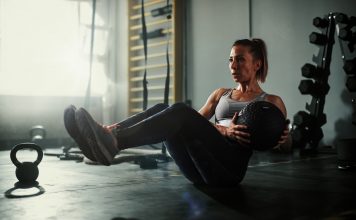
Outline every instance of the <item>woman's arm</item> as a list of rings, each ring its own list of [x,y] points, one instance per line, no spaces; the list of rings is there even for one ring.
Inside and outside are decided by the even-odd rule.
[[[267,95],[266,98],[266,100],[272,103],[278,107],[282,112],[286,119],[287,117],[287,111],[283,101],[279,96],[273,95]]]
[[[290,145],[291,144],[289,130],[289,124],[290,122],[287,118],[286,123],[286,127],[279,141],[277,147],[276,145],[275,149],[279,149],[282,151],[289,151]],[[279,96],[273,95],[268,95],[266,98],[266,100],[274,104],[281,110],[285,117],[286,119],[287,117],[287,113],[286,108],[283,101]]]
[[[215,109],[220,99],[223,94],[227,89],[225,88],[220,88],[211,93],[203,107],[199,110],[199,113],[204,117],[209,120],[211,119],[211,118],[215,113]]]
[[[231,123],[229,127],[222,126],[220,125],[214,124],[215,128],[224,136],[242,143],[243,144],[247,144],[250,142],[249,137],[251,135],[243,131],[247,128],[245,125],[237,125],[235,124],[238,116],[237,112],[233,118]],[[215,90],[209,97],[206,103],[205,104],[199,111],[200,114],[209,120],[215,113],[215,110],[218,103],[221,97],[227,90],[228,89],[222,88]]]
[[[211,93],[203,107],[199,110],[199,113],[204,117],[209,120],[210,120],[213,115],[215,114],[215,110],[218,103],[221,97],[227,90],[226,88],[220,88]],[[226,127],[219,125],[214,124],[215,128],[224,136],[228,136],[228,134],[227,127]]]

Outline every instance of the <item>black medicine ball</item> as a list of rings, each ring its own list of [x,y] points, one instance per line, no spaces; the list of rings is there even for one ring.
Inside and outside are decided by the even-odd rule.
[[[239,112],[239,116],[237,120],[237,124],[242,124],[247,126],[247,130],[250,134],[251,147],[255,150],[267,150],[277,145],[280,138],[286,126],[286,122],[285,118],[283,114],[278,107],[273,104],[269,102],[263,101],[258,101],[250,103]]]

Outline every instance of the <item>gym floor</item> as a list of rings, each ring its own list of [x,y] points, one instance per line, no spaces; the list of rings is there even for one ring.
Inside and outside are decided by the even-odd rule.
[[[137,164],[125,162],[107,167],[72,161],[64,161],[52,156],[45,156],[39,166],[40,173],[38,179],[39,187],[24,189],[12,189],[17,180],[15,176],[15,167],[9,159],[10,151],[0,151],[0,189],[2,193],[0,197],[0,219],[104,219],[127,220],[150,219],[259,219],[356,219],[356,178],[355,171],[343,171],[337,169],[337,156],[333,154],[322,154],[312,157],[300,157],[298,153],[288,154],[280,154],[269,152],[259,152],[254,154],[249,166],[246,177],[240,185],[234,188],[219,188],[197,187],[188,182],[181,174],[173,162],[163,163],[158,163],[158,169],[141,169]],[[46,190],[42,195],[22,198],[5,198],[5,192],[10,190],[14,196],[28,195],[38,193],[41,189]],[[19,153],[19,160],[35,161],[35,152],[25,151]]]

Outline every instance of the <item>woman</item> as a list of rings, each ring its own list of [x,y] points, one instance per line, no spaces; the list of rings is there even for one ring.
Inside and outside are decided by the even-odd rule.
[[[264,82],[267,76],[268,64],[265,43],[260,39],[245,39],[236,41],[233,45],[230,53],[229,66],[233,80],[237,83],[237,87],[233,89],[227,89],[221,88],[214,91],[209,97],[206,103],[198,112],[181,103],[174,104],[170,106],[159,104],[122,122],[108,126],[103,126],[95,122],[86,110],[82,108],[76,110],[73,105],[65,110],[65,125],[69,133],[76,141],[85,156],[104,165],[109,165],[117,153],[121,150],[142,145],[164,142],[170,154],[184,175],[195,184],[220,185],[218,186],[235,185],[240,183],[245,175],[249,160],[254,150],[249,147],[250,139],[250,134],[244,131],[247,126],[235,124],[239,111],[251,101],[262,100],[268,101],[276,105],[286,117],[286,109],[281,98],[277,96],[265,93],[260,87],[259,82]],[[289,130],[286,128],[280,140],[280,144],[285,143]],[[216,119],[216,125],[208,121],[214,114]]]

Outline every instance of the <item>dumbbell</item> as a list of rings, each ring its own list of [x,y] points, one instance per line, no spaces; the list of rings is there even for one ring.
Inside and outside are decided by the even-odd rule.
[[[327,94],[330,88],[331,87],[327,84],[318,82],[314,82],[311,80],[302,80],[300,83],[298,88],[301,93],[304,94],[309,94],[313,96],[314,97],[322,96]]]
[[[46,138],[46,131],[44,127],[45,126],[39,125],[34,125],[36,126],[32,126],[29,132],[30,138],[31,138],[31,142],[36,142],[40,140],[42,140]]]
[[[309,42],[313,44],[320,45],[324,45],[326,44],[328,40],[326,36],[326,35],[314,32],[312,32],[309,36]]]
[[[346,81],[346,86],[350,92],[355,92],[356,90],[356,76],[349,76]]]

